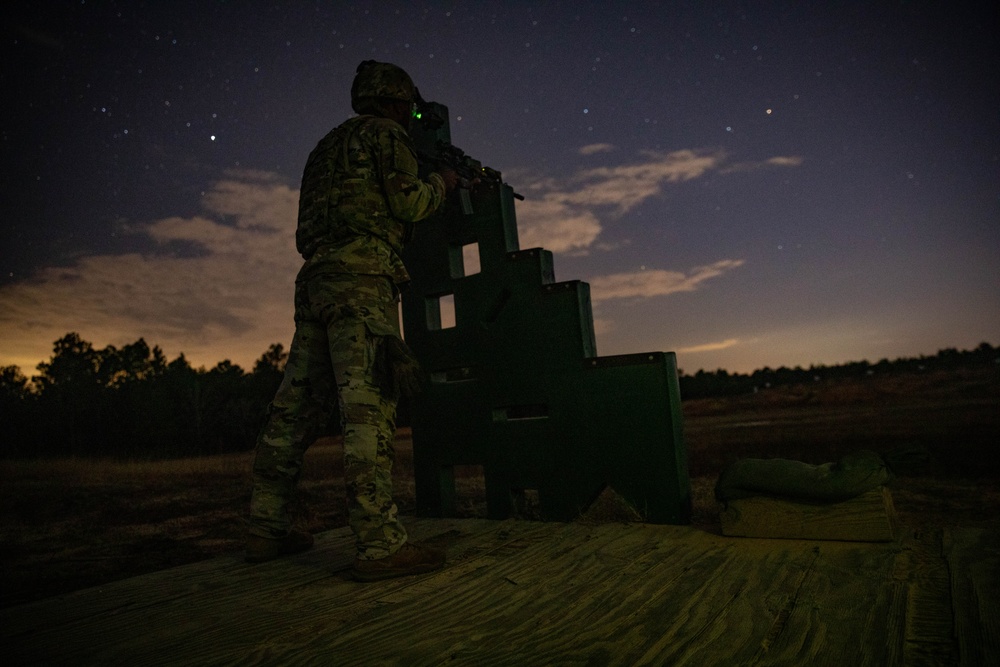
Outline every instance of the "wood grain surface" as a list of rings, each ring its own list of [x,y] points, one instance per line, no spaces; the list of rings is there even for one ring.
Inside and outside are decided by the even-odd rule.
[[[410,519],[411,537],[446,548],[450,560],[443,571],[367,585],[348,578],[354,540],[346,528],[318,534],[314,550],[261,565],[247,565],[237,553],[0,611],[0,632],[9,664],[282,665],[806,665],[997,664],[997,539],[995,531],[968,529],[916,533],[903,528],[897,542],[877,543],[736,538],[688,527],[635,524],[552,523],[469,519]]]

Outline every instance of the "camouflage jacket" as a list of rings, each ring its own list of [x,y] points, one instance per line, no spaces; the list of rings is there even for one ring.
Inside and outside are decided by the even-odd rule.
[[[444,180],[434,172],[425,183],[417,176],[418,166],[410,138],[402,126],[392,120],[364,114],[348,120],[327,134],[309,155],[301,185],[296,245],[306,262],[299,274],[300,279],[325,273],[387,275],[398,284],[408,282],[409,276],[401,259],[406,224],[423,219],[439,208],[446,195]]]

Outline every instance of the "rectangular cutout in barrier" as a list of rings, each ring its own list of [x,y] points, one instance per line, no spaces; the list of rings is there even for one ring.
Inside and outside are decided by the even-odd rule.
[[[457,279],[478,274],[481,270],[480,251],[478,242],[461,245],[452,245],[448,247],[449,258],[449,274],[452,279]]]
[[[454,328],[456,325],[456,316],[454,298],[454,294],[448,293],[429,297],[425,300],[426,320],[427,331],[433,331]]]

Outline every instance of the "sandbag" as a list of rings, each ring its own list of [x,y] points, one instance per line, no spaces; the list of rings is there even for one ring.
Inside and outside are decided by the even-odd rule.
[[[877,453],[869,450],[858,450],[843,457],[839,462],[813,465],[798,461],[783,459],[741,459],[727,466],[721,473],[715,488],[715,498],[721,502],[742,498],[761,496],[819,502],[837,502],[849,499],[888,483],[895,478],[885,459]]]

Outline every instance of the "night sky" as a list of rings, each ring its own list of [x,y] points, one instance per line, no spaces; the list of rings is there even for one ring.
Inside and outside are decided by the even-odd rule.
[[[29,377],[63,334],[73,330],[99,348],[144,340],[203,367],[228,359],[249,369],[271,343],[290,343],[293,280],[300,263],[293,241],[301,167],[319,137],[351,115],[348,92],[357,65],[367,58],[397,63],[411,74],[424,97],[449,106],[453,143],[496,170],[526,199],[516,205],[522,248],[540,246],[555,252],[556,279],[590,282],[600,355],[672,349],[685,372],[871,361],[1000,343],[1000,67],[996,2],[365,2],[7,2],[3,9],[2,206],[0,224],[0,365],[18,365]]]

